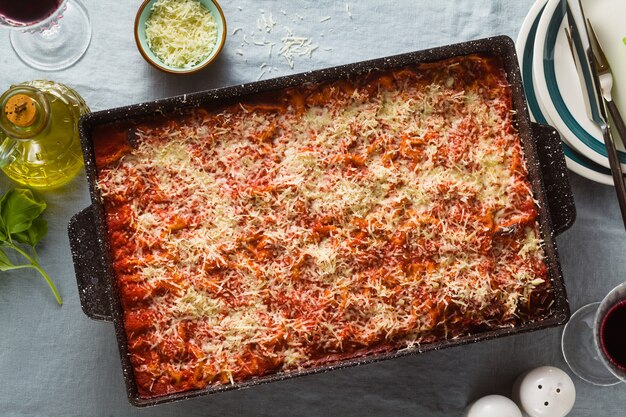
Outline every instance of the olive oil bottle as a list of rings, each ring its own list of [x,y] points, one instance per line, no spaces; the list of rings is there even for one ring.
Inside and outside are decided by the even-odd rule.
[[[83,157],[78,132],[78,121],[81,115],[88,113],[89,109],[83,99],[72,89],[64,85],[49,81],[37,80],[13,86],[0,97],[0,167],[8,177],[21,184],[40,189],[49,189],[63,185],[73,178],[83,168]]]

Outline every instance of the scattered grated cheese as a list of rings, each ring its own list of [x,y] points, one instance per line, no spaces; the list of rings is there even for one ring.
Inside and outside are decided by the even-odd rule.
[[[256,21],[257,29],[249,34],[243,34],[243,41],[240,46],[243,47],[250,44],[259,47],[267,47],[267,52],[270,62],[275,55],[282,56],[290,69],[295,69],[296,57],[305,56],[311,58],[314,51],[318,49],[318,45],[314,44],[312,39],[305,37],[295,36],[290,28],[283,26],[282,30],[276,31],[277,23],[272,13],[266,14],[265,10],[259,9],[260,14]],[[265,71],[260,73],[257,79],[261,78],[266,74],[279,69],[274,66]],[[296,22],[305,18],[302,15],[297,14],[292,21]],[[265,34],[262,39],[255,39],[255,32],[258,36],[259,31]],[[280,48],[276,54],[274,47],[280,40]],[[327,16],[320,19],[321,22],[330,20],[332,16]],[[287,11],[280,9],[280,14],[287,17]],[[333,48],[323,48],[324,51],[331,51]],[[233,36],[241,31],[235,30]],[[243,50],[238,50],[241,51],[238,55],[243,55]],[[279,33],[285,31],[286,35]],[[324,33],[319,36],[324,38]]]
[[[294,56],[306,56],[311,57],[313,52],[318,48],[318,45],[313,44],[310,38],[295,36],[290,28],[284,27],[288,34],[288,35],[280,39],[282,44],[282,45],[278,53],[279,56],[283,56],[291,69],[294,69]]]

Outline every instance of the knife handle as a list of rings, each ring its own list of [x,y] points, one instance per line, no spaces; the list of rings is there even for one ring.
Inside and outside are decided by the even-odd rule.
[[[614,101],[612,100],[605,100],[606,105],[609,111],[611,118],[613,121],[614,125],[623,145],[626,140],[626,126],[622,117]]]
[[[605,123],[602,127],[602,131],[608,159],[618,199],[620,209],[625,229],[626,227],[626,186],[621,169],[620,161],[618,155],[611,133],[608,126]]]

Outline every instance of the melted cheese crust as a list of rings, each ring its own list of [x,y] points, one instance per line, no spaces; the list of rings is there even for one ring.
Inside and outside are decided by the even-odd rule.
[[[137,126],[136,147],[103,145],[111,157],[100,155],[98,183],[104,200],[115,271],[125,311],[125,325],[136,381],[143,397],[236,382],[274,372],[285,372],[384,351],[415,348],[422,344],[536,320],[549,312],[552,296],[520,141],[514,126],[510,89],[497,59],[475,55],[407,68],[373,73],[363,77],[280,91],[270,99],[256,98],[218,109],[195,109],[181,119],[169,118],[159,124]]]

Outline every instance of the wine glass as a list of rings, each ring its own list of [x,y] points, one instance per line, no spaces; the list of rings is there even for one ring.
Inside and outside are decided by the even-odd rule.
[[[13,29],[10,33],[11,44],[20,59],[29,66],[42,70],[51,71],[67,68],[77,62],[85,53],[90,43],[92,31],[90,20],[85,6],[78,0],[0,0],[0,26],[7,26]]]
[[[563,356],[570,369],[580,378],[595,385],[602,386],[614,385],[626,380],[626,281],[612,289],[602,301],[589,304],[581,308],[574,313],[564,328],[561,341]]]

